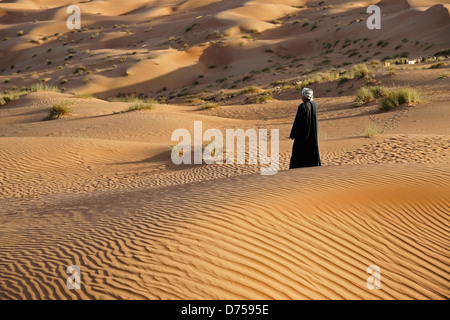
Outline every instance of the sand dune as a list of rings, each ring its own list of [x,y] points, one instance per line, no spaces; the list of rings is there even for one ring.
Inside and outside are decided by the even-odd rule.
[[[4,3],[1,8],[2,33],[7,40],[0,42],[2,65],[0,80],[12,78],[5,88],[14,87],[19,81],[22,86],[36,82],[35,73],[48,69],[45,80],[56,85],[63,79],[68,80],[63,87],[70,92],[89,92],[105,98],[121,93],[138,93],[154,97],[163,96],[168,100],[180,93],[180,87],[198,93],[213,86],[216,91],[224,88],[215,81],[227,78],[236,83],[245,74],[272,68],[278,64],[285,65],[288,55],[309,60],[308,65],[317,65],[325,72],[326,66],[320,63],[325,59],[331,59],[338,65],[385,57],[398,50],[397,55],[407,51],[411,57],[427,56],[450,46],[447,35],[450,27],[449,7],[436,1],[401,1],[383,0],[378,3],[383,11],[383,30],[368,30],[364,24],[367,14],[360,13],[373,1],[351,3],[333,0],[320,5],[299,1],[175,1],[131,1],[119,5],[120,1],[72,2],[79,5],[83,13],[83,28],[78,32],[68,32],[66,25],[66,1],[41,2],[37,1]],[[304,64],[290,68],[293,74],[300,74],[311,68]],[[74,74],[74,69],[81,65],[87,67],[89,74]],[[360,54],[345,58],[349,50],[357,50]],[[324,46],[333,44],[333,49],[324,50]],[[387,45],[376,45],[382,39]],[[26,9],[26,18],[20,13]],[[344,40],[352,41],[345,45]]]
[[[53,197],[45,206],[36,205],[20,215],[3,215],[1,298],[72,298],[231,299],[360,299],[440,299],[449,297],[448,266],[449,165],[443,165],[379,165],[297,170],[280,174],[270,178],[247,176],[158,190],[145,189],[119,192],[95,193],[89,198],[70,196]],[[74,264],[81,266],[84,288],[76,292],[65,289],[65,267]],[[382,272],[382,290],[366,290],[366,267],[377,264]],[[41,223],[29,227],[23,222],[38,218]]]
[[[0,2],[0,300],[15,299],[450,299],[450,196],[450,125],[449,92],[450,4],[435,0],[327,1],[218,0],[118,1],[19,0]],[[193,133],[194,121],[202,121],[202,130],[253,129],[279,129],[279,172],[273,176],[261,176],[262,164],[174,164],[169,155],[178,141],[170,141],[173,131],[183,128]],[[292,146],[289,135],[300,100],[300,90],[306,85],[312,89],[319,108],[319,146],[323,167],[288,170]],[[368,97],[362,106],[354,107],[359,88],[380,85],[388,88],[413,87],[418,97],[387,111],[380,111],[381,97]],[[368,30],[366,8],[373,3],[382,8],[382,30]],[[82,29],[68,30],[66,24],[68,4],[78,4],[82,12]],[[68,266],[81,267],[81,290],[69,290],[66,285]],[[366,283],[370,264],[381,268],[381,290],[368,290]],[[67,114],[47,122],[51,106],[67,105]],[[436,55],[418,64],[400,64],[402,58],[412,59]],[[246,159],[258,146],[245,147]]]

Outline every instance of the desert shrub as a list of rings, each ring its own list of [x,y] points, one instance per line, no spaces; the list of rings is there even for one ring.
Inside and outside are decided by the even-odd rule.
[[[198,24],[195,23],[185,29],[185,32],[189,32]]]
[[[201,110],[212,109],[218,107],[218,103],[214,102],[210,102],[212,101],[208,102],[204,102],[201,106]]]
[[[344,72],[340,73],[339,77],[340,83],[343,83],[351,79],[358,78],[369,78],[372,74],[372,73],[365,64],[357,64],[350,69]]]
[[[255,101],[258,104],[266,103],[265,102],[274,100],[273,96],[272,95],[272,91],[270,90],[268,90],[258,96]]]
[[[317,82],[324,82],[333,81],[337,79],[338,78],[338,74],[336,73],[330,72],[326,72],[324,73],[320,73],[316,75],[321,79]]]
[[[436,63],[430,66],[430,69],[435,69],[445,67],[446,64],[443,62],[440,62]]]
[[[184,103],[189,104],[200,104],[205,102],[205,101],[199,98],[189,98],[185,100],[184,99]]]
[[[239,95],[255,93],[259,93],[263,92],[263,89],[260,88],[255,86],[250,86],[243,89],[239,92]]]
[[[371,73],[365,64],[357,64],[350,69],[350,72],[353,73],[354,77],[361,78],[368,77],[372,74]]]
[[[85,93],[83,94],[75,94],[76,99],[77,98],[84,99],[92,99],[95,97],[91,94],[89,93]]]
[[[378,99],[386,97],[389,95],[389,88],[384,86],[371,86],[373,87],[369,87],[369,88],[373,95],[375,99]]]
[[[73,102],[67,100],[54,104],[52,107],[49,112],[49,115],[43,120],[51,120],[60,118],[62,116],[66,116],[71,114],[71,110],[67,107],[73,104]]]
[[[373,94],[371,90],[367,87],[362,87],[357,91],[356,98],[354,102],[354,105],[357,107],[364,105],[371,102],[375,99]]]
[[[363,87],[358,90],[356,94],[356,99],[355,97],[354,105],[357,107],[364,105],[373,101],[376,99],[384,98],[388,96],[389,94],[389,88],[384,86],[372,86],[368,87]]]
[[[413,88],[409,87],[399,87],[395,88],[390,88],[388,96],[383,99],[380,104],[380,110],[387,111],[393,109],[402,104],[408,104],[418,102],[420,97],[419,93]]]
[[[40,82],[34,84],[30,87],[30,91],[34,92],[39,91],[47,91],[56,92],[60,92],[60,89],[55,85],[47,84]]]
[[[376,68],[380,66],[381,66],[382,62],[379,60],[373,59],[375,60],[372,60],[366,63],[366,65],[371,67],[375,69]]]
[[[113,102],[129,102],[137,104],[143,104],[147,103],[158,104],[158,101],[151,99],[144,99],[131,94],[127,95],[122,94],[117,97],[109,98],[108,97],[108,101]]]
[[[82,74],[87,71],[86,67],[82,66],[79,66],[75,69],[74,74]]]
[[[131,105],[130,105],[128,109],[126,111],[128,112],[142,110],[151,110],[155,109],[155,105],[152,103],[135,103]]]
[[[19,93],[15,92],[6,92],[0,94],[0,106],[5,104],[8,102],[19,99],[20,95]]]
[[[385,130],[383,129],[385,128],[381,128],[374,122],[370,122],[372,123],[366,124],[365,129],[365,135],[367,138],[371,138],[376,135],[381,134],[383,134]]]

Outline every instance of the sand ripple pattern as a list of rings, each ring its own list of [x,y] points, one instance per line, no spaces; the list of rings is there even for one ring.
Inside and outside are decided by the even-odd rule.
[[[13,198],[27,200],[44,195],[60,193],[86,193],[98,190],[126,189],[145,187],[159,188],[210,180],[228,178],[233,176],[259,173],[262,165],[248,165],[248,151],[245,165],[233,164],[193,165],[175,166],[170,159],[170,150],[165,146],[160,146],[164,151],[154,160],[150,159],[138,160],[149,156],[154,146],[142,143],[86,139],[70,139],[60,138],[49,144],[48,138],[30,138],[26,143],[20,138],[0,138],[0,199]],[[352,147],[322,153],[322,165],[327,166],[365,164],[412,163],[450,163],[450,136],[404,135],[393,135],[368,140],[360,146]],[[279,158],[279,171],[288,170],[291,151],[281,150]]]
[[[450,229],[449,164],[395,165],[347,166],[300,169],[282,172],[275,176],[244,176],[157,189],[142,188],[131,191],[120,190],[91,193],[89,197],[53,195],[53,202],[44,207],[30,208],[18,215],[2,215],[0,238],[0,299],[304,299],[450,299]],[[82,289],[69,291],[66,286],[66,267],[76,264],[82,269]],[[377,264],[382,270],[382,290],[366,289],[366,267]]]

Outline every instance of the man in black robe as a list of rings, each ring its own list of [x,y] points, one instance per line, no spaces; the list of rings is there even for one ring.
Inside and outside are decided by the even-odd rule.
[[[306,167],[321,166],[321,163],[318,144],[318,120],[317,111],[318,107],[317,103],[313,102],[313,91],[305,87],[302,91],[302,98],[303,102],[298,108],[297,114],[289,137],[294,140],[292,154],[290,164],[290,169],[297,168]]]

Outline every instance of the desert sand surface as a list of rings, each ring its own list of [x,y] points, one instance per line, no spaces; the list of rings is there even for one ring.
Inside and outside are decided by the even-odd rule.
[[[111,1],[19,0],[0,3],[0,299],[439,299],[450,299],[450,92],[449,87],[450,3],[435,0],[327,1],[262,0],[246,1],[142,1]],[[279,173],[271,176],[260,175],[261,164],[173,164],[171,134],[180,127],[194,132],[194,121],[202,121],[203,131],[210,129],[279,129]],[[292,141],[288,138],[301,96],[302,86],[312,88],[319,107],[319,144],[323,167],[289,170]],[[419,99],[382,112],[380,97],[355,107],[358,90],[365,86],[408,87],[418,91]],[[382,9],[382,30],[368,30],[366,8],[374,3]],[[75,3],[82,9],[81,30],[68,30],[66,8]],[[373,264],[381,269],[381,289],[368,290],[366,269]],[[66,285],[68,267],[74,265],[81,269],[81,289],[71,291]],[[49,109],[58,104],[69,107],[69,113],[48,121]],[[396,64],[403,59],[423,59],[416,64]],[[129,110],[137,104],[145,104],[152,109]],[[362,76],[352,71],[363,68]]]

